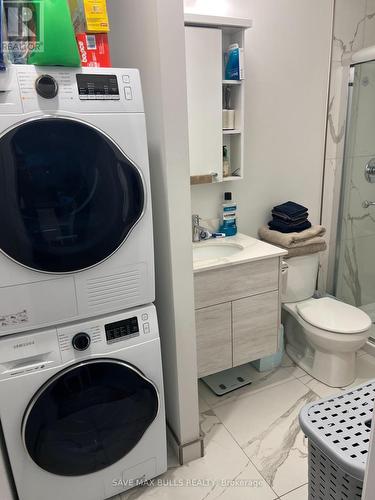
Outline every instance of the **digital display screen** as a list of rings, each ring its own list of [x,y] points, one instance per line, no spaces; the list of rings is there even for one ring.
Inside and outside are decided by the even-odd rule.
[[[138,336],[139,332],[138,317],[134,317],[132,318],[112,323],[105,325],[106,338],[108,343],[120,340],[131,337]]]
[[[120,98],[118,82],[116,75],[80,74],[76,74],[78,90],[80,99],[85,100],[99,100],[103,99],[108,100],[119,100]]]

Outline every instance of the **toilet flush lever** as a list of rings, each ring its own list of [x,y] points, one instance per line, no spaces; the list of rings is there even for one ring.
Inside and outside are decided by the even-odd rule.
[[[375,206],[375,202],[371,201],[368,201],[366,200],[362,203],[362,207],[366,209],[370,207],[371,206]]]

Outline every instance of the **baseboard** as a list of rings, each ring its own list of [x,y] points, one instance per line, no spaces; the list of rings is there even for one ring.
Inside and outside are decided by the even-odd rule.
[[[167,439],[170,446],[173,452],[174,452],[178,459],[179,464],[182,465],[189,463],[191,461],[195,460],[204,456],[204,447],[203,436],[201,435],[198,439],[184,444],[180,443],[176,435],[167,422]]]

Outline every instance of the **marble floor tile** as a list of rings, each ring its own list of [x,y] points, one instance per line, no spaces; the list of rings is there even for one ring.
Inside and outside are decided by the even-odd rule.
[[[201,394],[203,393],[203,391],[199,389],[201,383],[203,382],[199,381],[198,383],[199,397],[199,412],[202,413],[203,413],[209,410],[210,408],[206,401]]]
[[[305,405],[317,399],[317,395],[305,385],[297,379],[294,379],[278,385],[264,389],[260,391],[215,407],[214,412],[239,444],[268,483],[279,496],[284,494],[302,485],[307,482],[307,444],[299,425],[298,417],[300,409]]]
[[[186,465],[168,470],[165,474],[155,479],[154,484],[147,485],[133,489],[120,495],[116,500],[156,499],[161,500],[213,500],[219,498],[223,500],[273,500],[278,497],[258,472],[247,456],[219,420],[211,409],[201,415],[201,428],[205,436],[205,456]],[[158,480],[163,482],[158,486]]]
[[[336,395],[341,392],[342,392],[340,388],[333,388],[315,379],[307,374],[303,377],[298,379],[302,382],[314,392],[321,398],[327,398]]]
[[[160,500],[268,500],[308,500],[307,471],[307,444],[298,422],[299,411],[306,404],[316,399],[329,397],[340,391],[316,380],[295,365],[288,356],[284,356],[282,366],[270,372],[259,373],[253,367],[254,380],[253,384],[222,397],[216,397],[203,382],[199,380],[199,400],[201,416],[201,426],[205,442],[205,456],[182,467],[170,456],[168,462],[169,470],[152,484],[133,489],[111,500],[123,500],[151,499]],[[357,377],[353,387],[375,378],[375,358],[363,351],[358,354]]]
[[[280,496],[280,500],[308,500],[308,486],[307,484],[297,489],[292,491],[281,497]]]
[[[265,372],[258,372],[255,368],[250,365],[249,368],[253,382],[249,385],[243,387],[237,390],[221,396],[215,395],[200,379],[199,384],[199,392],[200,398],[206,402],[211,408],[233,401],[263,389],[277,385],[304,375],[306,374],[303,370],[296,366],[294,362],[286,355],[284,355],[282,363],[279,367],[273,370]]]
[[[357,359],[357,376],[354,382],[348,387],[354,387],[362,384],[370,380],[375,379],[375,357],[374,357],[366,353]]]

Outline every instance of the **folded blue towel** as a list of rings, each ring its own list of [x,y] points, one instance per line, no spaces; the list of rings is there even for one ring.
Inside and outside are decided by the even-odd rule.
[[[292,217],[289,216],[281,212],[278,212],[274,210],[272,210],[272,216],[278,219],[284,220],[287,222],[296,222],[307,219],[309,215],[308,211],[305,212]]]
[[[289,201],[279,205],[275,206],[272,210],[278,213],[281,213],[290,217],[296,217],[300,216],[309,210],[305,207],[294,202],[290,201]]]
[[[268,224],[268,225],[271,230],[275,230],[283,233],[300,232],[304,230],[308,229],[312,226],[310,222],[307,220],[305,222],[298,224],[286,224],[283,222],[278,220],[272,219]]]
[[[291,218],[283,214],[275,213],[277,212],[272,211],[272,215],[274,219],[274,220],[278,220],[285,223],[286,224],[298,224],[303,222],[307,220],[309,215],[308,212],[300,216]]]

